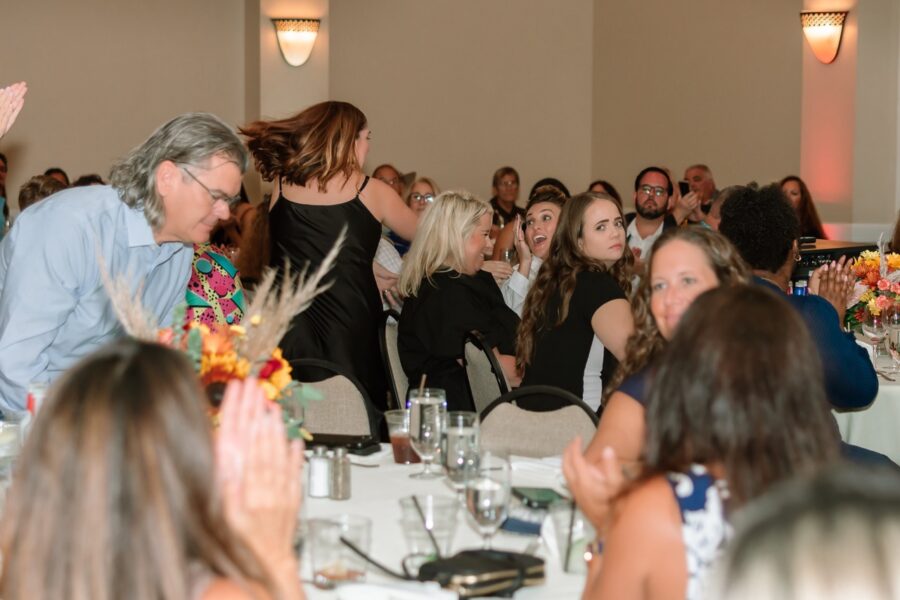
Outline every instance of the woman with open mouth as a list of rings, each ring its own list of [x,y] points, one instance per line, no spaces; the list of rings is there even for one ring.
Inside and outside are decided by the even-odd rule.
[[[536,278],[539,270],[548,253],[557,225],[562,207],[567,197],[554,186],[543,186],[535,191],[527,205],[524,223],[515,225],[515,245],[518,263],[511,276],[501,284],[501,291],[507,305],[521,317],[522,309],[528,292]]]

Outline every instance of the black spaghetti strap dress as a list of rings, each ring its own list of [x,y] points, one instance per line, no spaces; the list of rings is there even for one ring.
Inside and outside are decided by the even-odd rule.
[[[359,198],[370,177],[366,177],[356,195],[350,200],[336,205],[312,205],[293,202],[280,195],[269,214],[271,265],[276,268],[283,268],[285,256],[289,259],[293,274],[307,267],[312,271],[319,266],[346,225],[347,231],[345,242],[334,267],[324,281],[332,283],[331,287],[316,298],[308,309],[296,316],[280,344],[286,359],[313,358],[328,360],[346,369],[360,381],[375,406],[382,411],[386,409],[386,380],[378,342],[377,325],[383,310],[373,273],[372,264],[381,234],[381,225]],[[309,370],[303,373],[313,381],[323,379],[330,375]]]

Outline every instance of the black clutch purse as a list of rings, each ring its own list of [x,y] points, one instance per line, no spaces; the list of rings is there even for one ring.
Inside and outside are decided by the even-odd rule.
[[[451,557],[438,559],[424,564],[419,568],[418,577],[419,581],[435,581],[445,588],[458,593],[460,598],[472,598],[482,596],[511,597],[520,587],[543,584],[544,580],[544,561],[531,555],[495,550],[465,550]]]

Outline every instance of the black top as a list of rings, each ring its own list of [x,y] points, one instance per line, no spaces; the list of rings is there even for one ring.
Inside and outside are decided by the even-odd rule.
[[[561,307],[561,297],[558,291],[547,302],[544,321],[536,330],[533,358],[524,375],[522,385],[552,385],[569,391],[581,398],[583,394],[584,371],[594,336],[591,320],[596,310],[611,300],[627,298],[615,279],[606,272],[583,271],[577,275],[576,284],[572,294],[566,319],[559,326],[554,326]],[[528,407],[535,410],[540,407]]]
[[[501,227],[514,220],[517,215],[524,217],[525,213],[524,209],[514,204],[511,212],[508,212],[501,207],[496,197],[491,199],[490,203],[494,211],[492,219],[492,224]]]
[[[473,410],[467,387],[464,367],[457,361],[463,357],[465,335],[473,329],[483,333],[489,347],[497,347],[502,354],[513,355],[518,317],[505,303],[498,287],[490,274],[483,271],[471,276],[452,271],[434,273],[431,281],[422,281],[418,294],[406,300],[400,318],[398,332],[398,350],[401,363],[412,387],[417,387],[423,373],[427,375],[427,386],[445,389],[447,396],[449,410]]]
[[[349,201],[333,205],[312,205],[293,202],[280,195],[269,214],[271,266],[283,268],[285,256],[290,260],[292,273],[296,274],[308,267],[311,272],[320,265],[343,228],[347,226],[347,235],[334,267],[323,282],[334,282],[328,290],[316,297],[309,308],[295,317],[289,330],[280,343],[285,359],[316,358],[331,361],[350,371],[364,385],[374,405],[383,411],[386,407],[386,381],[378,342],[377,323],[383,311],[372,269],[373,260],[381,234],[381,224],[358,198],[368,181],[366,177],[356,196]],[[329,375],[310,372],[303,375],[311,380],[318,380]]]

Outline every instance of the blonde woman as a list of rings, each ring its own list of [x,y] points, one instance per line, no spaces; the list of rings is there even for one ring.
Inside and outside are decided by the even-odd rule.
[[[420,221],[416,238],[405,259],[398,290],[406,299],[399,325],[398,347],[402,366],[412,385],[417,385],[422,375],[427,375],[428,386],[446,389],[449,410],[471,409],[464,368],[461,363],[465,333],[475,329],[483,334],[497,356],[507,378],[515,386],[520,379],[515,369],[514,344],[518,318],[506,305],[493,277],[481,268],[492,243],[489,236],[493,211],[490,204],[466,192],[447,191],[439,195]]]

